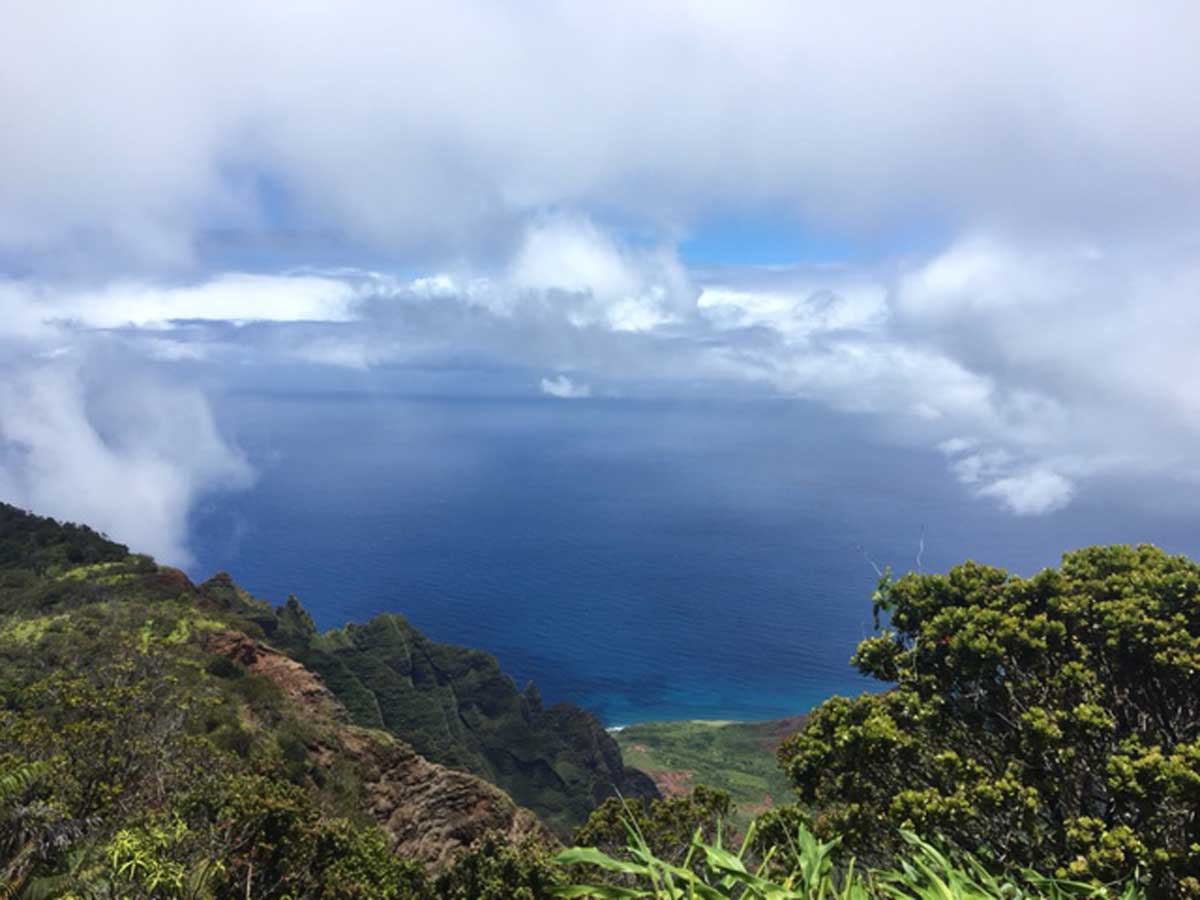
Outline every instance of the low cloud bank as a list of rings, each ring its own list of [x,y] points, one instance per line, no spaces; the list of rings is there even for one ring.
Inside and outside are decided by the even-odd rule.
[[[1061,509],[1098,479],[1153,475],[1192,478],[1190,461],[1200,450],[1200,376],[1192,362],[1200,316],[1179,298],[1200,295],[1200,268],[1188,244],[1169,254],[1160,247],[1030,244],[997,234],[968,236],[925,258],[859,265],[688,269],[669,246],[629,246],[585,219],[561,217],[536,223],[508,261],[488,271],[462,268],[409,279],[358,271],[256,277],[222,276],[187,290],[182,296],[205,298],[223,321],[204,322],[176,289],[138,285],[126,305],[117,286],[94,292],[96,313],[85,296],[42,290],[17,305],[27,333],[48,328],[41,345],[99,334],[158,366],[191,365],[212,373],[248,366],[329,366],[367,372],[377,367],[469,366],[470,360],[558,373],[535,382],[542,394],[567,400],[588,397],[597,382],[615,388],[641,385],[660,395],[731,386],[812,399],[839,411],[875,417],[884,436],[943,452],[949,473],[971,494],[1020,515],[1043,515]],[[238,481],[237,456],[216,437],[198,395],[190,394],[182,426],[212,452],[180,464],[178,496],[189,497],[203,485]],[[64,406],[81,429],[91,413],[61,382],[43,402]],[[10,388],[5,417],[11,421],[34,391]],[[73,329],[53,324],[61,309],[75,310]],[[168,503],[177,522],[187,500]],[[167,450],[135,456],[162,463]],[[129,320],[142,327],[106,328]],[[9,424],[10,442],[23,432]],[[189,321],[171,321],[183,309]]]

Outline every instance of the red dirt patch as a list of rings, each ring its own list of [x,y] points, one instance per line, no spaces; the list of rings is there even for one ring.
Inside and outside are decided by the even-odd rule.
[[[693,786],[691,783],[694,777],[694,770],[682,769],[680,770],[647,770],[647,774],[653,779],[656,785],[664,796],[682,796],[690,794]]]

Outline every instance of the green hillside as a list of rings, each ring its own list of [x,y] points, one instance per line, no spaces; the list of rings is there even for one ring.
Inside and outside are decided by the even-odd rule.
[[[321,676],[359,726],[384,729],[406,741],[430,761],[466,770],[497,784],[563,836],[582,823],[596,804],[618,792],[626,796],[656,796],[655,784],[641,772],[624,764],[618,746],[591,713],[565,703],[544,709],[534,685],[520,692],[493,657],[478,650],[432,641],[411,626],[402,615],[392,613],[318,634],[309,615],[293,597],[276,609],[248,596],[223,572],[200,585],[199,590],[214,601],[253,620],[267,639]]]
[[[163,568],[84,527],[65,526],[0,505],[0,897],[280,896],[281,884],[298,896],[410,896],[407,886],[424,883],[423,866],[397,858],[364,804],[369,771],[348,754],[331,766],[322,765],[322,754],[342,744],[341,725],[291,700],[277,681],[207,649],[206,637],[251,626],[237,617],[212,608],[179,570]]]
[[[200,584],[83,526],[65,525],[0,504],[0,897],[148,898],[171,897],[473,897],[497,889],[493,869],[504,869],[504,879],[551,880],[543,849],[557,843],[541,821],[492,784],[463,770],[485,769],[511,739],[512,758],[554,778],[530,782],[559,830],[583,821],[604,784],[654,791],[646,776],[623,770],[618,749],[592,716],[568,708],[542,710],[533,690],[521,695],[486,654],[429,642],[394,616],[317,638],[307,615],[294,600],[275,610],[222,575]],[[314,672],[285,652],[316,657],[376,702],[387,718],[360,724]],[[462,728],[422,732],[432,708]],[[456,764],[445,768],[413,749],[418,741]],[[420,661],[416,670],[398,668],[403,651]],[[354,638],[386,632],[375,644]],[[399,705],[408,705],[411,719],[395,714]]]

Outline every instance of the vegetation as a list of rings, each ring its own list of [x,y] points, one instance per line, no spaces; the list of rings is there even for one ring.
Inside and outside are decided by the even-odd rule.
[[[1101,882],[1134,877],[1156,897],[1200,896],[1200,565],[1151,547],[1091,547],[1064,555],[1062,566],[1027,579],[971,562],[941,574],[914,574],[881,582],[875,605],[887,618],[878,635],[861,642],[854,659],[859,669],[892,686],[881,694],[831,699],[812,712],[804,729],[784,743],[779,753],[819,838],[839,837],[865,860],[885,861],[901,847],[901,828],[941,837],[953,847],[976,851],[993,865],[1033,868]]]
[[[713,722],[705,721],[649,722],[627,726],[614,734],[626,763],[648,773],[664,795],[685,795],[699,785],[728,792],[734,804],[730,816],[734,825],[744,830],[753,817],[777,804],[787,802],[792,793],[790,780],[778,765],[775,754],[781,740],[801,726],[801,719],[795,718],[760,722]]]
[[[335,758],[342,726],[299,707],[272,678],[247,670],[238,660],[209,651],[212,635],[264,635],[273,625],[271,609],[227,583],[228,592],[197,590],[183,574],[129,553],[87,529],[62,525],[0,506],[0,551],[7,562],[0,569],[0,897],[138,898],[446,898],[511,896],[496,885],[549,884],[558,872],[533,842],[511,849],[492,837],[431,877],[424,866],[395,856],[393,839],[379,828],[367,807],[364,779],[378,779],[379,756]],[[381,734],[376,745],[386,749],[391,738]],[[371,735],[353,732],[360,744]]]
[[[448,871],[440,875],[425,889],[434,900],[544,900],[555,895],[553,891],[566,884],[566,875],[541,843],[528,843],[515,846],[493,836],[485,836]]]
[[[714,841],[730,841],[735,835],[730,816],[733,806],[729,794],[700,785],[690,794],[654,800],[643,798],[635,800],[611,798],[595,810],[586,824],[576,831],[574,843],[614,855],[624,848],[631,833],[636,834],[649,850],[671,865],[684,865],[693,840]]]
[[[658,795],[653,782],[640,771],[624,766],[618,746],[591,713],[564,703],[545,709],[533,684],[522,693],[499,667],[494,657],[480,651],[432,641],[410,625],[402,615],[391,613],[319,634],[310,616],[294,597],[275,610],[243,593],[227,575],[220,574],[200,587],[227,608],[253,620],[269,640],[318,674],[349,711],[356,725],[386,730],[408,742],[427,759],[473,773],[497,785],[563,836],[585,821],[591,809],[609,795]]]
[[[5,629],[0,656],[0,896],[154,897],[281,896],[339,897],[396,896],[414,867],[395,859],[372,822],[340,816],[337,807],[354,805],[337,784],[322,791],[310,777],[317,769],[290,737],[303,729],[271,684],[249,674],[232,680],[209,673],[204,652],[187,638],[202,620],[191,607],[156,592],[156,579],[116,581],[120,596],[34,621],[38,627]]]
[[[520,692],[491,656],[480,651],[430,641],[398,614],[379,615],[368,622],[318,634],[299,604],[290,603],[291,628],[272,637],[323,678],[361,726],[383,728],[407,740],[427,759],[473,772],[505,789],[517,802],[529,808],[563,834],[584,821],[594,805],[617,790],[627,794],[656,794],[653,783],[638,771],[625,768],[618,748],[591,713],[565,705],[544,709],[535,689]]]
[[[866,900],[873,898],[910,898],[914,900],[1020,900],[1119,897],[1123,900],[1136,900],[1143,895],[1135,885],[1111,886],[1041,876],[1029,870],[998,876],[968,853],[955,860],[910,832],[900,832],[905,847],[893,867],[861,870],[853,862],[838,867],[833,856],[838,840],[821,842],[802,826],[784,848],[788,864],[780,865],[771,851],[757,858],[752,850],[755,835],[752,827],[737,850],[727,849],[720,840],[706,841],[698,834],[684,846],[687,852],[678,863],[663,858],[652,846],[634,819],[627,820],[628,840],[626,852],[618,857],[591,847],[573,847],[557,856],[558,863],[610,876],[599,882],[581,882],[555,889],[551,896],[610,900],[644,898],[667,900]]]
[[[111,541],[88,527],[67,523],[59,523],[52,519],[32,516],[12,506],[0,502],[0,569],[10,572],[27,572],[38,576],[50,570],[65,571],[72,567],[91,565],[107,562],[120,562],[128,556],[128,548]]]
[[[543,709],[534,689],[519,693],[487,655],[430,642],[395,615],[320,635],[298,601],[272,609],[222,575],[200,585],[83,527],[59,524],[0,507],[0,898],[412,898],[416,900],[543,900],[550,897],[824,898],[1179,897],[1200,895],[1200,566],[1149,547],[1090,548],[1066,555],[1061,568],[1026,579],[970,562],[944,574],[882,579],[876,598],[880,632],[859,645],[854,664],[888,684],[883,693],[827,700],[777,751],[799,803],[772,807],[750,821],[746,804],[769,779],[761,759],[782,728],[688,723],[628,728],[620,737],[638,759],[687,776],[688,793],[604,799],[635,779],[593,718],[569,707]],[[555,856],[537,827],[483,834],[468,848],[459,829],[469,822],[537,823],[488,784],[432,765],[375,725],[412,737],[430,751],[532,796],[559,828],[577,820],[576,847]],[[393,813],[400,808],[404,765],[421,792],[444,776],[464,818],[441,819],[423,863],[401,857]],[[324,674],[333,695],[301,664],[255,639],[264,639]],[[402,825],[418,834],[430,819]],[[737,794],[702,786],[710,778]]]

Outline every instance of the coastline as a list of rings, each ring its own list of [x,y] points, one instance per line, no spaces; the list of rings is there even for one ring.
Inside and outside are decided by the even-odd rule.
[[[658,725],[672,723],[688,724],[713,727],[723,727],[729,725],[750,725],[781,721],[787,717],[780,718],[756,719],[703,719],[699,718],[677,719],[658,719],[641,722],[606,726],[605,731],[613,734],[617,734],[629,728],[645,725]]]

